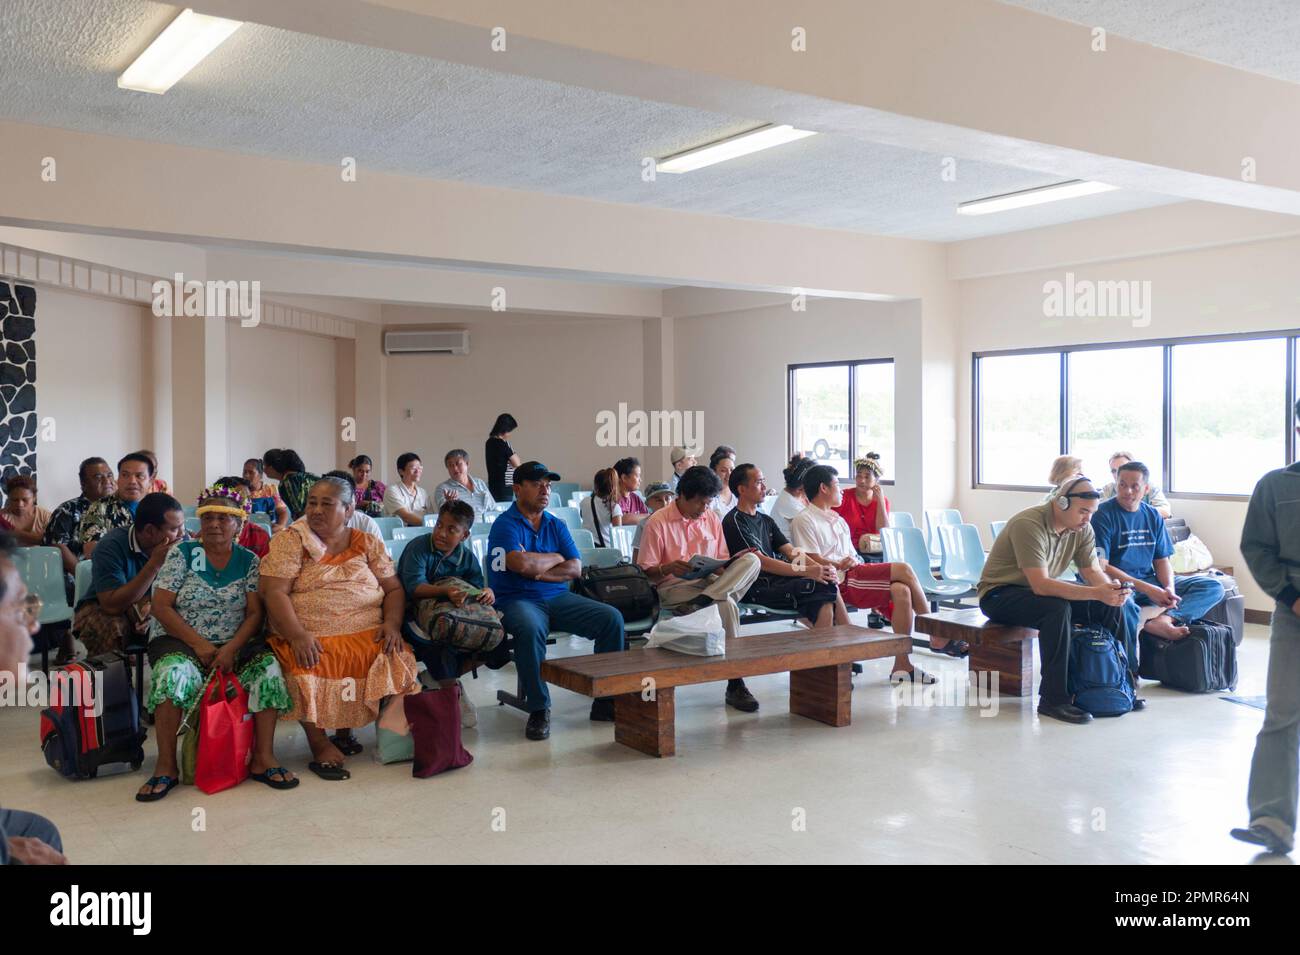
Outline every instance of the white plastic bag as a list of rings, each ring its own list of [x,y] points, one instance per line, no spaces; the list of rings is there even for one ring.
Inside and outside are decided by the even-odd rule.
[[[712,604],[705,608],[687,615],[673,617],[657,622],[648,635],[648,647],[658,647],[692,655],[709,656],[725,654],[725,634],[717,604]]]
[[[1190,574],[1209,569],[1213,564],[1213,558],[1207,545],[1196,535],[1192,534],[1186,539],[1174,544],[1174,553],[1171,558],[1171,566],[1174,572],[1180,574]]]

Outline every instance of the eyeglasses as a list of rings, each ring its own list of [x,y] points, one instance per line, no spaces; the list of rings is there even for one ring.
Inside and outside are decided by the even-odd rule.
[[[20,606],[15,608],[15,618],[20,625],[30,629],[37,624],[44,605],[42,598],[34,594],[29,594]]]

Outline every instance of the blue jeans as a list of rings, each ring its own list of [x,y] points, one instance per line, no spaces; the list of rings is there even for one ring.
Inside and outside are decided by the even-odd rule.
[[[1275,604],[1272,619],[1267,677],[1265,719],[1257,738],[1249,776],[1248,803],[1250,824],[1268,827],[1289,845],[1293,845],[1296,822],[1298,791],[1300,787],[1300,621],[1290,607],[1279,602]]]
[[[34,837],[59,852],[63,851],[62,841],[58,831],[52,822],[42,816],[25,811],[0,809],[0,866],[10,863],[8,839],[12,837]]]
[[[540,676],[540,666],[546,655],[546,639],[551,630],[562,630],[593,640],[595,653],[617,652],[624,649],[624,621],[619,611],[610,606],[570,592],[566,592],[545,601],[518,599],[497,603],[507,634],[514,639],[515,664],[525,693],[524,707],[529,713],[550,708],[550,698],[547,686]]]
[[[1223,600],[1224,586],[1215,578],[1203,575],[1175,577],[1174,586],[1175,592],[1181,599],[1179,606],[1167,614],[1182,625],[1202,617]],[[1130,633],[1136,635],[1140,629],[1140,608],[1153,606],[1154,602],[1145,595],[1136,592],[1125,604],[1123,609]],[[1160,587],[1159,580],[1153,575],[1142,579],[1147,583]]]

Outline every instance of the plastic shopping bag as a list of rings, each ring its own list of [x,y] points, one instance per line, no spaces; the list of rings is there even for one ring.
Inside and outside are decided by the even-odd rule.
[[[253,750],[255,729],[252,715],[248,709],[248,694],[234,675],[218,672],[210,689],[206,689],[200,707],[198,752],[195,769],[195,785],[205,793],[212,794],[237,785],[249,776],[249,765]]]
[[[679,616],[660,621],[653,627],[648,636],[648,647],[659,647],[683,653],[702,656],[725,655],[725,632],[716,602],[703,609],[687,615]]]

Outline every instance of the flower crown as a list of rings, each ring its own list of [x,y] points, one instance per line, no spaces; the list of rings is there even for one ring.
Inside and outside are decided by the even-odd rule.
[[[880,477],[883,473],[883,469],[879,461],[880,455],[875,452],[868,452],[865,457],[857,459],[854,463],[855,470],[859,470],[866,469],[872,472],[875,476]]]
[[[196,504],[201,505],[206,500],[217,498],[224,499],[229,506],[240,508],[246,513],[251,513],[251,504],[245,496],[236,489],[215,485],[204,489],[198,497]]]

